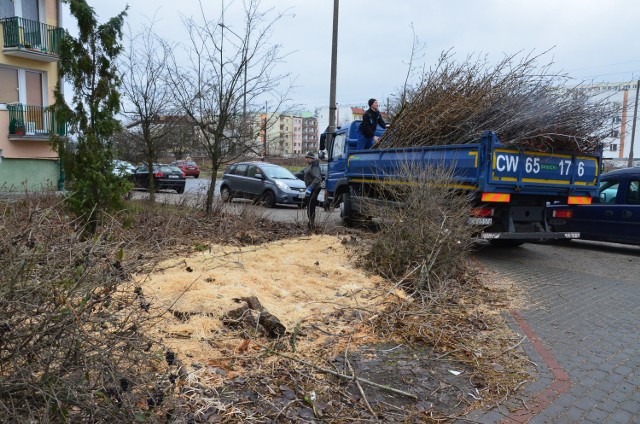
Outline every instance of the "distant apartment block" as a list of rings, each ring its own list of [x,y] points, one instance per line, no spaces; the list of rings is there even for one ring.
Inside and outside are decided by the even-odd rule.
[[[256,120],[256,125],[260,126],[259,131],[255,131],[259,138],[256,144],[261,146],[258,150],[264,155],[269,156],[286,157],[284,158],[300,156],[308,150],[317,150],[318,146],[317,133],[317,118],[308,113],[293,115],[270,113],[262,113]]]
[[[601,83],[584,85],[582,87],[594,94],[598,98],[611,102],[617,105],[620,110],[620,115],[611,118],[609,132],[609,136],[604,141],[603,157],[607,159],[627,160],[631,152],[632,144],[632,137],[634,141],[633,152],[634,158],[640,157],[640,149],[638,136],[640,135],[640,125],[636,124],[636,133],[634,138],[632,134],[636,89],[636,81],[631,82]]]
[[[317,117],[313,116],[302,116],[302,147],[301,152],[313,151],[317,151],[319,147],[318,122]]]

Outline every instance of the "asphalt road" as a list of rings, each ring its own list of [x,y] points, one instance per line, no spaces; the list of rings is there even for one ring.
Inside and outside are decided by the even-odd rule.
[[[240,199],[234,199],[230,204],[226,204],[225,207],[237,210],[244,208],[250,208],[254,213],[262,215],[274,221],[307,223],[306,210],[294,206],[282,205],[278,205],[273,208],[269,208],[259,205],[254,205],[250,200]],[[157,194],[157,201],[167,203],[179,204],[184,202],[196,206],[203,204],[210,182],[208,178],[196,178],[189,177],[186,179],[185,194],[179,194],[171,190],[163,190]],[[320,226],[334,226],[341,225],[338,208],[326,212],[322,207],[318,207],[316,213],[316,223]],[[133,199],[142,199],[148,196],[148,192],[141,190],[134,190]],[[220,178],[216,182],[216,188],[214,194],[214,201],[220,201]]]

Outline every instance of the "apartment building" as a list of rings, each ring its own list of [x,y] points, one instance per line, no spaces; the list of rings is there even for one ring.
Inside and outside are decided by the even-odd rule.
[[[292,155],[299,155],[303,153],[302,146],[302,130],[303,118],[299,116],[293,116],[292,119],[293,123],[292,134]]]
[[[629,82],[608,82],[585,85],[581,87],[587,90],[597,98],[609,102],[614,103],[621,112],[618,116],[612,117],[609,130],[609,136],[603,142],[603,157],[606,159],[616,160],[626,163],[632,151],[634,159],[640,157],[640,125],[636,124],[636,133],[634,138],[632,133],[635,108],[635,98],[637,85],[637,81]]]
[[[309,150],[317,150],[318,145],[317,130],[317,118],[310,113],[303,113],[294,115],[290,115],[273,113],[263,113],[256,116],[255,123],[260,128],[255,132],[258,136],[257,144],[262,147],[256,150],[267,156],[292,157],[297,157]]]
[[[0,0],[1,49],[0,54],[0,191],[45,190],[62,188],[63,179],[59,159],[49,142],[50,134],[65,135],[65,126],[54,121],[53,113],[46,108],[54,103],[53,91],[58,81],[58,68],[59,46],[63,31],[60,26],[62,11],[61,0]]]
[[[302,152],[313,151],[317,151],[319,147],[318,122],[318,118],[308,113],[302,115]]]

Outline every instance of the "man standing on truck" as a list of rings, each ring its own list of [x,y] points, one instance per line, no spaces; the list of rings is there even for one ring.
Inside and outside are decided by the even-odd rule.
[[[359,127],[359,135],[356,148],[359,150],[364,149],[369,149],[379,141],[379,137],[375,136],[376,129],[378,125],[385,129],[390,126],[383,119],[379,110],[379,104],[377,100],[371,97],[368,102],[369,109],[364,113],[362,121]]]
[[[309,220],[308,224],[309,230],[315,230],[315,219],[316,209],[318,202],[318,196],[320,192],[322,183],[322,177],[319,162],[312,151],[308,151],[305,156],[307,164],[303,178],[306,186],[305,197],[305,201],[307,208],[307,215]]]

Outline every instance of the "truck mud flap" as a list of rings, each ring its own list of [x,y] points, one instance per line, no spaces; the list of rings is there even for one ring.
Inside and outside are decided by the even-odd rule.
[[[580,232],[552,232],[548,233],[542,232],[535,232],[517,233],[483,232],[479,234],[479,238],[487,240],[542,240],[573,239],[580,239]]]

